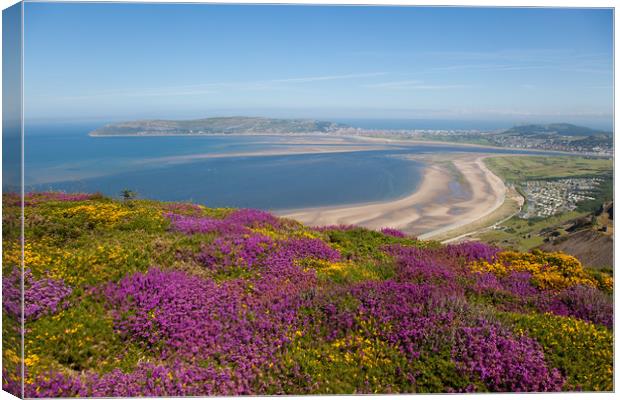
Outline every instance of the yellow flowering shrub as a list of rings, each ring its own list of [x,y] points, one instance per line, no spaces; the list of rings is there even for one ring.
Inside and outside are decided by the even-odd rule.
[[[274,240],[286,240],[288,237],[288,235],[284,233],[278,231],[274,229],[263,227],[259,227],[261,228],[252,228],[251,231],[257,234],[259,234],[270,238]]]
[[[20,357],[17,354],[14,349],[6,349],[4,352],[4,359],[16,365],[18,365],[21,361]]]
[[[612,274],[611,276],[611,271],[607,272],[606,270],[592,269],[587,269],[586,271],[598,284],[598,288],[605,292],[609,293],[613,293],[614,285],[614,280]]]
[[[136,244],[128,245],[112,242],[113,243],[95,244],[77,249],[61,262],[57,263],[46,274],[53,279],[61,279],[70,286],[79,286],[85,283],[90,284],[118,279],[130,272],[141,270],[147,267],[149,262],[148,249],[140,247]]]
[[[7,312],[3,312],[2,319],[2,357],[3,379],[3,384],[8,379],[14,382],[21,382],[21,366],[22,362],[21,353],[21,325],[16,319],[9,317]]]
[[[117,368],[127,369],[132,367],[137,361],[137,347],[131,344],[125,343],[120,336],[115,333],[113,320],[105,311],[102,305],[88,298],[75,306],[61,311],[54,315],[44,317],[30,324],[28,334],[25,338],[25,361],[31,376],[36,376],[36,371],[45,372],[52,367],[56,370],[82,370],[95,368],[100,371],[107,371]],[[95,352],[101,352],[105,357],[94,357]]]
[[[375,270],[366,265],[349,261],[344,261],[332,262],[324,260],[314,259],[307,259],[297,262],[301,267],[307,270],[311,268],[316,270],[319,277],[336,282],[355,282],[369,280],[379,280],[380,278]]]
[[[100,245],[89,251],[81,251],[74,254],[62,264],[56,266],[50,273],[51,277],[64,280],[67,284],[74,285],[78,285],[82,283],[87,273],[96,275],[100,273],[111,264],[120,264],[124,263],[126,256],[119,245],[110,247]]]
[[[530,253],[524,253],[508,251],[498,253],[496,261],[491,263],[484,261],[472,263],[469,267],[474,272],[485,272],[492,273],[498,276],[504,276],[514,271],[519,272],[528,272],[532,274],[532,280],[534,284],[543,289],[558,290],[577,285],[598,287],[598,283],[584,269],[580,262],[574,257],[561,252],[546,253],[535,249]]]
[[[601,288],[602,288],[608,291],[613,291],[614,283],[614,281],[612,277],[608,275],[606,275],[602,277]]]
[[[403,375],[395,372],[406,369],[407,360],[395,347],[377,338],[370,338],[355,334],[317,345],[308,335],[304,335],[300,332],[296,332],[294,341],[284,355],[284,368],[298,366],[303,374],[309,375],[313,384],[308,393],[321,394],[358,393],[372,392],[377,393],[388,393],[401,389],[405,383],[400,381]]]
[[[12,380],[17,382],[21,380],[21,359],[18,355],[16,351],[19,351],[19,346],[14,348],[3,348],[3,373],[5,379],[8,378]]]
[[[27,241],[24,245],[24,267],[31,270],[36,276],[40,276],[66,258],[70,257],[70,253],[65,250],[53,245],[44,238],[36,241]],[[3,247],[3,266],[12,268],[20,266],[21,252],[21,246],[17,243],[11,242]]]
[[[89,225],[96,226],[101,225],[107,227],[114,227],[123,217],[127,216],[130,212],[117,204],[111,203],[101,203],[97,204],[80,205],[65,209],[57,211],[63,218],[79,218],[85,220]]]
[[[143,201],[136,201],[127,205],[128,209],[126,218],[124,218],[122,226],[123,229],[139,229],[153,231],[161,231],[168,225],[168,221],[164,216],[160,207],[149,202]]]
[[[257,228],[252,228],[251,230],[252,232],[266,236],[274,240],[286,240],[292,238],[301,238],[314,239],[318,237],[315,233],[312,232],[307,229],[297,229],[290,231],[284,231],[271,227],[261,227]]]
[[[540,343],[551,366],[560,369],[567,378],[569,383],[577,389],[589,391],[608,391],[613,390],[613,332],[604,327],[572,317],[558,316],[550,313],[542,314],[529,314],[505,313],[500,316],[514,324],[516,333],[528,335]]]

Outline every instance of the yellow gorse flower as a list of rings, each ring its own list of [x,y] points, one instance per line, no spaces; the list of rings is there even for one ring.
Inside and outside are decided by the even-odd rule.
[[[27,241],[24,245],[24,268],[30,269],[36,274],[42,274],[46,271],[52,269],[60,262],[70,256],[69,252],[56,246],[53,246],[44,239],[37,241]],[[4,244],[3,259],[3,265],[6,267],[19,267],[21,259],[21,246],[17,243],[12,242]]]
[[[484,261],[472,263],[469,267],[474,272],[491,273],[497,276],[504,276],[512,272],[528,272],[532,274],[532,283],[543,289],[558,290],[577,285],[599,287],[598,282],[587,273],[579,261],[574,257],[561,252],[546,253],[535,249],[530,253],[523,253],[508,251],[498,253],[497,260],[492,263]],[[613,287],[613,279],[610,283]]]
[[[577,378],[581,382],[588,382],[593,390],[613,390],[613,332],[604,327],[573,317],[560,316],[550,313],[544,315],[536,314],[523,315],[511,314],[511,318],[517,322],[516,333],[525,334],[534,338],[541,344],[545,351],[554,354],[563,354],[567,357],[573,357],[576,362],[584,362],[590,367],[582,370],[586,374],[578,376],[572,375],[572,380]]]
[[[62,280],[67,284],[74,286],[84,283],[87,275],[96,276],[102,279],[106,278],[115,266],[119,267],[125,264],[130,256],[130,253],[119,244],[110,244],[105,246],[99,245],[94,247],[82,249],[80,251],[68,252],[64,252],[64,258],[53,264],[45,273],[51,278]]]
[[[263,235],[268,237],[274,240],[286,240],[292,238],[304,238],[313,239],[318,237],[317,235],[310,231],[305,228],[300,228],[290,231],[285,231],[277,230],[272,227],[260,227],[250,229],[255,233]]]
[[[127,216],[131,212],[116,204],[111,203],[107,204],[81,205],[58,211],[60,215],[66,218],[72,218],[76,217],[80,218],[84,218],[89,222],[98,225],[103,225],[109,227],[116,225],[123,217]]]
[[[344,261],[332,262],[324,260],[313,259],[309,261],[307,259],[301,266],[305,268],[305,269],[312,268],[316,270],[318,274],[329,278],[333,278],[339,276],[345,278],[351,278],[356,281],[363,280],[378,280],[379,278],[375,272],[368,268],[352,261]]]

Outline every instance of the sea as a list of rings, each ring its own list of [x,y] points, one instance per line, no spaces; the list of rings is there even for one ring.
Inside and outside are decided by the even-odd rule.
[[[517,154],[525,152],[510,150],[499,150],[480,147],[424,144],[395,145],[385,149],[335,153],[251,156],[234,155],[240,153],[270,151],[302,145],[291,144],[281,136],[107,137],[92,137],[87,134],[101,125],[92,123],[70,124],[60,123],[27,125],[25,130],[24,149],[24,179],[26,191],[98,192],[117,198],[122,190],[129,189],[137,193],[139,197],[167,201],[188,201],[215,207],[236,207],[284,210],[320,206],[382,201],[403,197],[415,191],[420,181],[424,163],[403,157],[418,154],[464,152]],[[177,162],[185,156],[227,153],[233,156]],[[330,146],[311,136],[306,139],[324,147]]]

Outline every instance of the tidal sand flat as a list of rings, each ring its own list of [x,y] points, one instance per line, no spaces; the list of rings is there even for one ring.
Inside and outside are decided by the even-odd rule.
[[[448,156],[414,156],[416,160],[424,160],[428,163],[423,173],[423,179],[416,191],[408,196],[389,201],[291,210],[279,211],[278,215],[297,220],[310,226],[349,225],[358,225],[373,229],[388,227],[398,229],[410,234],[428,237],[468,224],[491,213],[503,203],[506,193],[506,187],[501,179],[492,173],[484,164],[483,159],[488,155],[474,154],[452,154]]]
[[[329,146],[314,144],[310,142],[305,143],[301,142],[299,146],[257,151],[218,153],[204,153],[143,159],[135,162],[136,165],[153,164],[152,163],[169,165],[180,164],[209,159],[223,158],[246,157],[283,156],[294,155],[327,154],[336,153],[345,153],[365,151],[390,150],[393,147],[379,146],[333,145]]]

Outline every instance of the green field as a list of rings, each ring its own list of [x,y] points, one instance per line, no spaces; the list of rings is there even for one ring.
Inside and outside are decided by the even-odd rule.
[[[527,220],[517,217],[513,217],[501,225],[501,229],[493,230],[482,233],[477,236],[480,240],[498,245],[504,248],[514,249],[520,251],[526,251],[544,244],[543,237],[539,234],[543,229],[554,227],[570,220],[586,215],[586,213],[574,211],[539,220]]]
[[[500,229],[488,231],[477,235],[481,240],[497,244],[505,248],[510,248],[522,251],[526,251],[539,246],[543,244],[543,237],[539,234],[542,230],[560,225],[565,222],[585,215],[598,209],[602,203],[613,199],[613,182],[612,178],[613,166],[613,160],[609,159],[568,156],[509,156],[505,157],[494,157],[485,159],[486,165],[506,182],[514,183],[518,190],[520,183],[529,180],[536,180],[596,176],[606,178],[595,194],[596,200],[588,201],[581,203],[576,211],[560,214],[549,218],[524,220],[518,217],[513,217],[501,225]]]
[[[599,175],[602,173],[610,173],[613,169],[613,161],[609,159],[568,156],[509,156],[507,157],[492,157],[485,160],[486,165],[496,174],[508,182],[516,182],[529,180],[563,178],[570,177]]]

